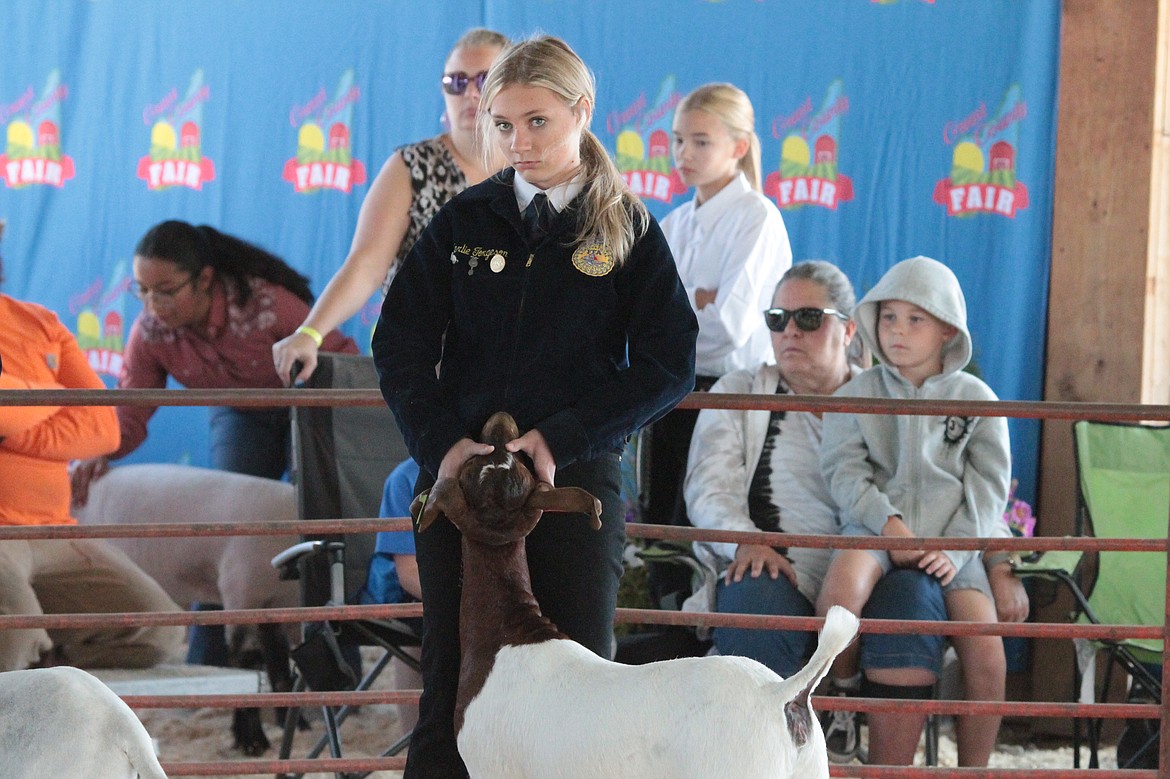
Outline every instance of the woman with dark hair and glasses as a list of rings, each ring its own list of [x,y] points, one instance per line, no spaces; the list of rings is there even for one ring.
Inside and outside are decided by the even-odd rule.
[[[380,289],[384,297],[398,266],[439,208],[467,186],[478,183],[504,165],[486,163],[477,139],[476,120],[482,86],[489,67],[509,42],[503,34],[478,27],[465,33],[455,44],[446,61],[440,84],[444,94],[446,132],[430,139],[400,147],[384,164],[363,202],[349,254],[297,330],[273,346],[272,357],[278,374],[288,383],[306,380],[316,368],[322,333],[336,328],[356,313]],[[295,377],[291,373],[297,361],[302,364]]]
[[[144,306],[133,325],[124,352],[118,388],[164,388],[169,377],[189,388],[278,388],[284,385],[268,357],[273,343],[291,334],[303,319],[313,299],[307,278],[268,251],[211,227],[172,220],[154,225],[138,242],[133,260],[133,290]],[[287,408],[210,408],[211,460],[214,468],[279,480],[288,467],[290,425]],[[109,456],[83,461],[73,471],[74,501],[81,505],[87,500],[89,482],[108,470],[108,461],[128,455],[146,439],[148,421],[156,409],[148,406],[126,406],[117,408],[122,445]],[[357,353],[356,343],[334,330],[322,339],[327,351]]]

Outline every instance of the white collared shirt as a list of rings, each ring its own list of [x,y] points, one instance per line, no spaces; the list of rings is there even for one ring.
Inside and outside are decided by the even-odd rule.
[[[522,214],[537,193],[544,192],[556,212],[560,213],[584,188],[584,181],[583,174],[579,173],[565,183],[554,186],[547,190],[542,190],[527,181],[520,175],[515,175],[513,183],[519,210]]]
[[[742,173],[698,208],[693,200],[670,212],[661,223],[690,303],[694,308],[696,289],[717,290],[716,300],[696,313],[699,324],[696,360],[697,375],[719,377],[733,370],[751,368],[775,360],[762,311],[769,307],[779,277],[792,265],[792,254],[782,216],[774,204],[750,186]]]

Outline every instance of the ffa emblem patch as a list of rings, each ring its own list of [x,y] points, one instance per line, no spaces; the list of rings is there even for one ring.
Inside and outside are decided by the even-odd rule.
[[[595,277],[605,276],[614,268],[615,262],[613,258],[606,250],[605,245],[598,243],[584,244],[576,250],[572,257],[572,263],[575,268],[584,274]]]

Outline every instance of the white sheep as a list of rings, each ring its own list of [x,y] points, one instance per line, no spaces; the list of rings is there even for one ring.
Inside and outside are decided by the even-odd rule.
[[[545,510],[589,513],[599,528],[600,503],[585,491],[537,485],[528,469],[516,461],[505,471],[503,443],[519,435],[512,418],[498,413],[485,425],[482,440],[495,446],[493,454],[468,460],[457,479],[441,479],[417,505],[421,532],[443,512],[462,531],[463,577],[460,625],[461,670],[455,720],[459,751],[474,779],[586,779],[627,777],[641,779],[730,776],[740,779],[823,779],[829,776],[824,737],[811,709],[810,694],[836,657],[856,636],[858,619],[842,607],[830,611],[811,662],[787,681],[756,661],[740,657],[687,658],[635,666],[609,662],[564,636],[541,612],[531,592],[524,540]]]
[[[79,668],[63,667],[0,673],[0,779],[167,779],[153,750],[150,736],[134,712],[97,678]]]
[[[172,464],[141,464],[116,467],[91,484],[86,504],[74,511],[83,524],[125,524],[290,521],[298,519],[294,489],[289,483],[229,472]],[[301,605],[298,582],[282,580],[270,564],[272,558],[300,540],[297,536],[245,535],[171,538],[114,538],[109,541],[123,550],[178,603],[184,606],[196,601],[221,604],[227,609],[289,608]],[[287,692],[292,686],[288,652],[289,642],[297,640],[293,626],[269,625],[228,625],[225,631],[229,646],[229,664],[235,667],[254,667],[261,663],[267,668],[272,689]],[[232,728],[237,748],[250,755],[260,755],[270,746],[255,709],[239,709],[234,716]]]

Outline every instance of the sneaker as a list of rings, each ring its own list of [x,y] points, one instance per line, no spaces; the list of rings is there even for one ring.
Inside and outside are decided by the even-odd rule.
[[[836,763],[848,763],[859,756],[859,718],[857,713],[843,710],[821,712],[820,723],[824,734],[829,761]],[[826,692],[826,696],[848,697],[849,692],[831,684]]]

